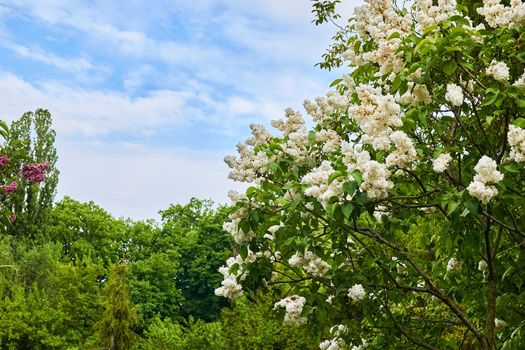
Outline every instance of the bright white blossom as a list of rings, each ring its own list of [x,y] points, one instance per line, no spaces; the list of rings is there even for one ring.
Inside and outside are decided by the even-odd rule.
[[[454,257],[450,259],[447,264],[447,271],[456,271],[460,269],[462,265],[462,261]]]
[[[478,270],[482,272],[487,272],[488,270],[488,265],[486,261],[484,260],[480,260],[478,264]]]
[[[461,87],[455,84],[448,84],[447,86],[447,90],[445,95],[445,99],[449,102],[450,102],[452,106],[456,107],[462,105],[464,98],[464,96]]]
[[[232,169],[229,174],[229,178],[236,181],[249,182],[253,182],[266,172],[268,162],[268,158],[265,152],[261,152],[254,153],[253,149],[248,143],[241,143],[236,146],[240,157],[228,156],[224,158],[225,163]]]
[[[496,81],[505,82],[503,81],[508,81],[510,77],[510,73],[509,68],[504,62],[499,62],[495,60],[494,59],[486,70],[486,74],[492,76]]]
[[[417,159],[417,153],[412,141],[403,131],[395,131],[389,136],[393,144],[394,144],[395,150],[386,157],[385,162],[387,166],[403,167]]]
[[[330,270],[331,266],[316,255],[312,251],[307,251],[303,254],[299,253],[294,254],[289,260],[288,263],[293,267],[300,267],[304,269],[307,273],[313,276],[322,276],[326,274]]]
[[[230,257],[226,262],[226,266],[219,267],[219,272],[223,275],[224,279],[221,283],[221,287],[215,289],[215,295],[225,297],[231,299],[235,299],[243,295],[242,286],[236,281],[239,279],[243,279],[243,270],[241,265],[243,261],[239,255],[234,257]],[[235,273],[230,272],[230,270],[236,263],[238,266],[237,272]]]
[[[363,300],[366,296],[366,292],[364,288],[361,284],[355,284],[349,289],[348,294],[348,295],[352,300],[353,301],[357,302]]]
[[[488,24],[493,28],[500,27],[511,27],[515,24],[524,24],[525,20],[525,6],[521,0],[510,0],[510,6],[505,6],[501,4],[501,0],[483,0],[483,7],[478,8],[477,12],[484,17]]]
[[[330,198],[339,195],[342,191],[342,178],[336,179],[329,184],[328,183],[330,175],[335,172],[329,161],[324,160],[318,168],[316,168],[302,178],[301,183],[311,185],[305,191],[305,195],[315,197],[326,209],[328,206]]]
[[[285,308],[285,315],[283,323],[290,325],[300,325],[306,323],[307,319],[301,316],[302,311],[304,306],[306,302],[305,298],[298,295],[294,295],[282,299],[274,304],[274,309],[279,308],[277,307]]]
[[[442,173],[447,169],[448,165],[452,159],[451,155],[448,153],[441,153],[433,162],[433,170],[438,173]]]
[[[507,136],[508,141],[510,148],[509,157],[513,160],[517,162],[521,162],[525,161],[525,129],[511,125],[509,125],[509,130]]]
[[[316,133],[316,137],[317,141],[322,142],[322,153],[328,153],[334,151],[338,149],[341,142],[341,139],[338,133],[334,130],[325,129],[321,129],[320,131]]]
[[[384,95],[380,88],[376,88],[366,85],[360,85],[355,88],[360,101],[359,105],[350,107],[348,111],[350,117],[357,122],[364,134],[363,138],[363,142],[371,144],[377,150],[384,150],[390,148],[390,141],[389,137],[394,128],[400,127],[402,123],[400,116],[400,108],[393,95]]]
[[[409,104],[415,106],[422,104],[431,104],[431,96],[428,90],[426,85],[422,84],[415,84],[412,82],[408,82],[408,90],[401,96],[397,98],[397,102],[404,104]]]
[[[433,5],[433,0],[414,0],[419,10],[415,12],[416,19],[419,25],[424,29],[434,25],[436,25],[448,19],[453,16],[458,14],[457,10],[455,9],[456,1],[452,0],[438,0],[436,5]]]
[[[478,162],[474,169],[476,173],[473,180],[469,185],[467,189],[472,196],[478,199],[483,203],[486,204],[494,197],[498,194],[497,188],[493,185],[503,179],[503,174],[497,170],[497,163],[488,156],[483,156]]]
[[[497,164],[494,160],[487,156],[483,156],[478,162],[474,169],[476,171],[476,175],[474,177],[474,181],[479,181],[486,184],[488,183],[493,184],[498,182],[503,179],[503,174],[497,170]]]
[[[519,88],[525,89],[525,72],[512,84],[515,86]]]

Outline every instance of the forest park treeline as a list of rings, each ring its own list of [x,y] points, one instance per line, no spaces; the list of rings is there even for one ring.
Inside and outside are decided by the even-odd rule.
[[[272,300],[253,294],[232,303],[213,294],[223,278],[218,269],[232,253],[231,238],[221,228],[230,210],[227,206],[218,206],[207,200],[192,199],[186,204],[175,204],[160,212],[161,221],[136,221],[115,217],[93,202],[85,203],[66,197],[58,201],[54,200],[60,172],[56,169],[57,153],[54,144],[55,137],[49,112],[40,109],[25,114],[6,129],[2,153],[9,155],[9,161],[2,169],[3,183],[10,183],[9,171],[18,167],[24,162],[45,162],[49,164],[45,181],[38,183],[17,180],[17,189],[11,193],[1,193],[2,209],[0,243],[0,349],[230,349],[317,348],[318,341],[302,327],[287,327],[272,314]]]

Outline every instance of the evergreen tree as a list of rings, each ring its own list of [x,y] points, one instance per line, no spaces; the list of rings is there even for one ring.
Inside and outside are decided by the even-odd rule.
[[[109,279],[104,289],[106,309],[99,324],[99,336],[101,341],[108,350],[124,350],[131,349],[133,344],[138,340],[138,336],[135,334],[134,329],[138,324],[138,316],[130,296],[128,278],[128,269],[126,265],[122,264],[117,264],[110,267]]]

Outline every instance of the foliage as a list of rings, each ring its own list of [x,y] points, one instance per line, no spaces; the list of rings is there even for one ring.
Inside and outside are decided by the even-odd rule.
[[[117,263],[123,259],[124,248],[122,243],[125,239],[128,229],[127,224],[122,220],[115,219],[107,212],[92,202],[82,203],[66,196],[50,210],[48,222],[45,228],[45,233],[48,238],[62,245],[62,253],[65,260],[70,261],[87,258],[95,262],[100,262],[105,266],[112,262]]]
[[[52,128],[52,118],[50,113],[43,109],[38,109],[34,112],[27,112],[19,119],[12,123],[4,151],[11,158],[12,168],[21,169],[24,163],[47,163],[46,179],[43,183],[30,181],[18,181],[18,189],[8,196],[8,200],[6,204],[16,216],[16,220],[12,224],[12,234],[28,236],[35,235],[46,221],[48,210],[52,205],[55,196],[59,173],[56,168],[57,152],[54,144],[55,140],[55,132]]]
[[[357,348],[398,348],[457,349],[462,348],[509,349],[525,342],[523,331],[525,308],[523,241],[525,234],[525,185],[523,162],[525,158],[525,39],[525,5],[515,0],[505,6],[488,2],[414,1],[404,7],[396,2],[371,0],[359,7],[325,60],[326,69],[347,62],[351,71],[331,84],[335,89],[314,102],[306,101],[304,107],[315,123],[310,130],[298,112],[287,110],[286,118],[272,123],[283,135],[273,136],[261,126],[252,126],[253,137],[238,147],[239,157],[226,157],[232,179],[251,183],[245,194],[231,194],[236,208],[225,227],[235,240],[238,256],[228,260],[219,295],[233,297],[241,295],[240,284],[247,290],[267,288],[276,285],[288,287],[276,307],[283,309],[285,323],[298,324],[309,322],[312,329],[331,333],[320,345],[322,349]],[[333,18],[335,2],[315,2],[314,9],[319,24]]]
[[[117,265],[111,265],[108,280],[104,289],[105,298],[105,310],[102,318],[99,322],[98,328],[98,332],[100,339],[106,348],[113,350],[122,350],[129,349],[139,340],[134,331],[139,322],[138,316],[130,297],[128,279],[128,267],[122,263]]]
[[[60,247],[54,244],[46,243],[33,246],[28,242],[19,241],[10,236],[3,236],[0,242],[2,257],[0,264],[0,297],[2,301],[0,305],[0,347],[8,349],[72,349],[84,343],[92,334],[94,325],[101,312],[99,293],[100,287],[98,280],[100,269],[88,260],[80,262],[76,265],[70,263],[60,264]]]
[[[192,198],[187,205],[173,205],[166,210],[160,212],[163,223],[162,236],[175,242],[179,252],[180,271],[177,275],[176,284],[181,290],[184,298],[182,310],[182,314],[185,318],[192,317],[210,321],[218,318],[222,307],[226,306],[225,300],[214,295],[214,289],[221,280],[221,276],[218,272],[219,268],[231,253],[231,245],[226,234],[222,229],[222,225],[227,217],[227,208],[223,207],[213,209],[213,202]]]
[[[318,345],[319,341],[318,336],[305,327],[295,327],[287,325],[283,325],[281,320],[272,311],[273,304],[270,299],[259,295],[255,300],[251,301],[245,297],[235,301],[235,306],[231,309],[223,308],[223,313],[220,321],[222,325],[224,344],[225,349],[244,349],[248,350],[255,349],[318,349]]]

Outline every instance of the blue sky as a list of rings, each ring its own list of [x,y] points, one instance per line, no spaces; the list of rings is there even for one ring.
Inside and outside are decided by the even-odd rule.
[[[138,219],[155,218],[158,210],[167,208],[170,203],[183,203],[193,196],[226,203],[226,190],[240,186],[227,180],[227,168],[221,161],[225,155],[234,153],[235,144],[247,138],[251,122],[269,126],[270,120],[280,118],[286,106],[301,109],[302,100],[325,94],[329,84],[340,73],[323,71],[314,66],[328,46],[335,28],[330,26],[316,27],[312,24],[311,3],[307,0],[241,0],[143,1],[0,0],[0,117],[9,121],[19,117],[23,112],[40,107],[49,109],[54,118],[61,175],[58,198],[67,195],[83,201],[92,200],[115,215]],[[347,17],[358,1],[347,1],[340,9]]]

